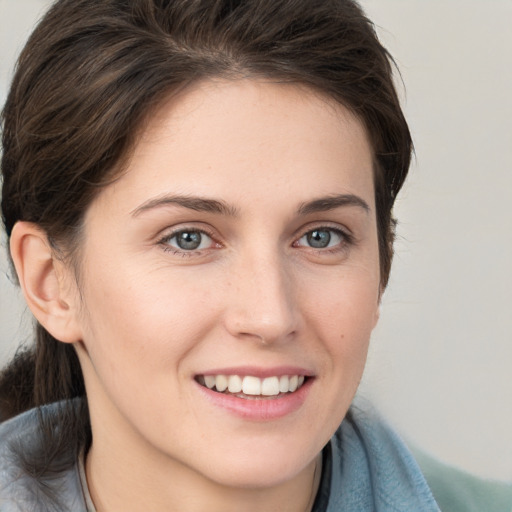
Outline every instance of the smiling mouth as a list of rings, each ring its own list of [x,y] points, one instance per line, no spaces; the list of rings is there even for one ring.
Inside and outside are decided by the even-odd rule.
[[[263,378],[259,378],[254,376],[224,375],[199,375],[195,378],[199,384],[213,391],[220,393],[234,396],[245,399],[274,399],[289,395],[301,388],[308,378],[303,375],[292,375],[274,376]]]

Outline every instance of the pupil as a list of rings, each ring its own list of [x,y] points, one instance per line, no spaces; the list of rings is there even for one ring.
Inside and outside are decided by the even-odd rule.
[[[325,230],[316,230],[311,232],[307,235],[307,239],[310,246],[314,248],[324,248],[328,246],[330,242],[331,238],[330,232]]]
[[[181,232],[177,237],[177,243],[180,248],[186,250],[192,250],[196,249],[200,246],[201,242],[201,234],[197,232]]]

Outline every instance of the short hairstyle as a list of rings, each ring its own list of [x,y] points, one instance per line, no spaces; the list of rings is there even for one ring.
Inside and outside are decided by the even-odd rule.
[[[373,26],[355,0],[58,0],[37,26],[21,54],[2,116],[2,216],[8,238],[16,221],[31,221],[43,228],[54,247],[68,254],[79,244],[83,215],[97,193],[119,173],[150,113],[169,96],[198,81],[216,77],[231,79],[254,77],[307,86],[347,107],[364,125],[373,151],[375,193],[382,290],[386,286],[392,261],[394,230],[392,206],[407,174],[413,147],[394,84],[392,58],[378,40]],[[11,403],[4,397],[5,416],[14,414],[29,407],[86,394],[79,364],[72,345],[60,343],[38,325],[36,347],[12,363],[10,372],[5,372],[0,389],[21,389],[26,390]],[[85,411],[78,428],[89,429]]]

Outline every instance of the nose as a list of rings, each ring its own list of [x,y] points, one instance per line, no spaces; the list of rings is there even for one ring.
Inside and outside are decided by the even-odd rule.
[[[227,292],[229,296],[227,308],[225,312],[225,326],[232,336],[242,339],[252,339],[257,340],[266,345],[286,342],[293,338],[298,328],[299,310],[296,298],[293,275],[286,261],[277,254],[264,255],[260,252],[242,259],[236,266],[236,270],[231,269],[229,285]]]

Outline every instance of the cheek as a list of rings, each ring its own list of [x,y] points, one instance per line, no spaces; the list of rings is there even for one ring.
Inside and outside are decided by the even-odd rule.
[[[170,376],[169,368],[179,367],[181,361],[211,327],[215,314],[208,291],[193,281],[185,283],[175,279],[157,277],[161,272],[138,273],[131,269],[118,267],[107,272],[98,272],[89,282],[84,294],[85,312],[84,343],[97,373],[106,381],[120,384],[124,379],[129,386],[136,383],[137,379],[145,379],[146,384],[163,373],[168,383]],[[126,379],[130,374],[134,378]]]
[[[314,325],[324,343],[326,351],[330,352],[332,365],[337,366],[344,365],[344,375],[361,373],[365,362],[371,333],[375,325],[378,314],[378,281],[372,273],[363,272],[351,275],[347,273],[337,279],[326,280],[321,293],[306,294],[308,304],[304,307],[306,324]]]
[[[169,421],[183,413],[179,406],[183,380],[186,376],[185,362],[211,324],[212,311],[198,305],[199,291],[192,286],[176,286],[167,281],[153,280],[149,274],[143,277],[132,274],[129,279],[115,279],[104,274],[101,279],[102,286],[89,286],[84,298],[87,307],[86,328],[83,342],[87,352],[84,373],[90,398],[94,398],[94,406],[105,408],[113,405],[132,425],[136,425],[148,432],[157,431],[162,435],[170,428]],[[201,322],[197,321],[197,311],[201,311]]]

